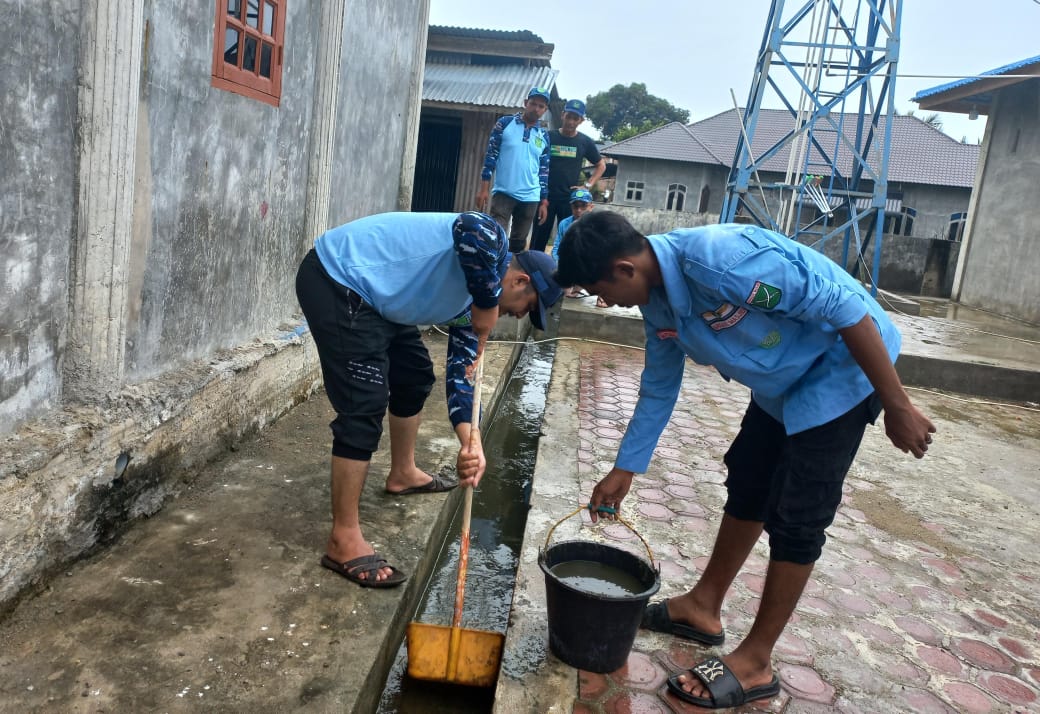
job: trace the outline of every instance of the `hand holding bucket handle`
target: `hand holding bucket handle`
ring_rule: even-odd
[[[636,535],[642,543],[646,550],[649,557],[650,564],[652,569],[659,572],[659,567],[654,558],[653,552],[647,542],[634,526],[618,514],[616,509],[602,505],[595,508],[596,511],[613,515],[616,520],[624,525]],[[591,503],[579,506],[576,510],[570,513],[559,520],[550,528],[547,534],[545,543],[542,550],[543,553],[548,550],[550,541],[554,532],[563,522],[587,509],[592,511],[593,507]]]

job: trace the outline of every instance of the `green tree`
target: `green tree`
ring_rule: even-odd
[[[617,84],[608,90],[587,97],[587,109],[586,116],[599,131],[604,139],[616,141],[663,125],[672,121],[687,122],[690,111],[676,107],[666,100],[648,93],[644,83],[633,83],[628,86]]]
[[[936,113],[932,113],[918,118],[923,122],[931,126],[935,129],[941,131],[943,126],[943,122],[940,116]],[[915,116],[915,110],[910,110],[906,112],[906,116]],[[898,116],[898,111],[896,113]]]

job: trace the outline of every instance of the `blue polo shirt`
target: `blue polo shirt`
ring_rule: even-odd
[[[539,126],[528,127],[522,120],[522,114],[501,117],[496,123],[490,135],[481,176],[482,180],[490,180],[494,172],[493,194],[504,193],[521,202],[536,202],[547,198],[550,156],[548,132]]]
[[[334,228],[321,235],[315,242],[315,249],[324,268],[335,281],[355,291],[387,321],[407,325],[427,325],[444,323],[463,313],[476,298],[480,308],[497,306],[500,287],[497,282],[504,275],[507,265],[505,245],[495,245],[495,254],[485,260],[490,270],[487,295],[471,295],[460,257],[479,253],[474,248],[457,246],[452,229],[459,213],[416,213],[401,212],[372,215]]]
[[[902,341],[895,326],[868,292],[844,270],[820,253],[777,233],[752,226],[731,224],[679,230],[663,235],[646,236],[663,272],[663,286],[651,290],[648,304],[641,307],[646,329],[646,354],[639,399],[619,450],[616,466],[630,471],[644,472],[675,404],[682,381],[685,358],[716,367],[721,374],[751,388],[753,400],[793,434],[827,423],[863,401],[874,389],[837,331],[856,324],[870,314],[894,363]]]
[[[511,259],[504,232],[489,217],[474,213],[385,213],[363,218],[327,231],[315,241],[315,249],[323,267],[333,280],[355,291],[387,321],[406,325],[449,324],[445,386],[449,417],[454,427],[471,419],[473,387],[464,375],[475,359],[479,341],[471,323],[470,305],[487,308],[498,305],[502,280]]]

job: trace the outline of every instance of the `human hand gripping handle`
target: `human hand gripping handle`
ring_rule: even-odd
[[[480,407],[483,364],[482,358],[478,357],[476,364],[473,399],[473,407],[469,431],[459,452],[457,463],[457,470],[460,486],[464,488],[468,487],[476,488],[486,469],[486,460],[483,450],[479,432]]]
[[[596,523],[601,516],[600,505],[615,509],[615,514],[606,514],[601,517],[615,520],[622,501],[630,490],[634,472],[614,467],[595,487],[589,502],[591,520]]]

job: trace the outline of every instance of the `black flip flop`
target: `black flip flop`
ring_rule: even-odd
[[[725,630],[715,634],[708,633],[686,624],[673,622],[668,614],[666,601],[648,604],[644,610],[641,626],[644,629],[670,634],[684,639],[691,640],[709,646],[717,646],[723,644],[725,640]]]
[[[392,491],[386,490],[386,493],[393,496],[446,492],[452,490],[458,486],[458,482],[444,477],[438,474],[434,474],[431,481],[420,486],[411,487],[400,491]]]
[[[389,588],[398,586],[407,580],[408,576],[390,564],[380,554],[371,554],[343,562],[337,562],[327,555],[323,555],[320,562],[322,566],[333,571],[351,581],[363,587],[376,588]],[[379,569],[390,568],[393,572],[388,578],[381,580],[376,579]],[[364,573],[364,578],[358,577]]]
[[[779,679],[774,675],[770,683],[744,690],[737,678],[721,659],[714,657],[705,660],[687,672],[701,681],[709,693],[709,697],[697,697],[683,690],[677,674],[667,679],[667,685],[671,692],[684,701],[700,707],[712,709],[737,707],[749,702],[776,696],[780,691]]]

